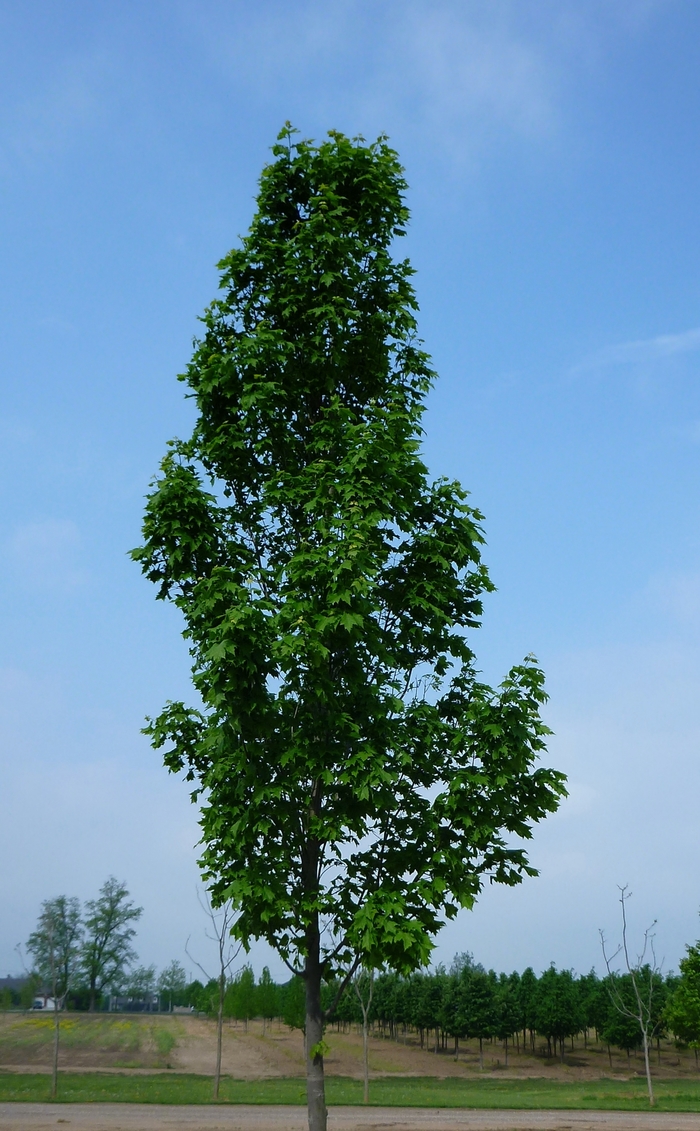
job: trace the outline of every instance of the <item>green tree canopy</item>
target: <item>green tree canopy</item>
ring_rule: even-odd
[[[408,970],[425,963],[440,924],[474,902],[485,877],[511,885],[533,871],[518,840],[531,836],[531,824],[556,809],[564,789],[562,774],[535,765],[548,730],[541,721],[543,675],[531,659],[515,667],[496,691],[478,679],[467,633],[479,626],[482,594],[493,588],[481,559],[481,518],[458,483],[430,480],[419,454],[422,412],[434,373],[417,337],[411,265],[391,256],[408,220],[403,170],[384,138],[371,145],[333,133],[320,146],[297,140],[287,127],[261,177],[256,215],[242,243],[221,261],[221,295],[204,313],[204,334],[183,377],[199,413],[190,440],[172,442],[147,504],[143,546],[133,554],[162,597],[174,601],[184,617],[199,705],[171,702],[148,729],[171,771],[185,771],[202,803],[203,870],[216,900],[231,899],[240,912],[235,931],[242,940],[264,937],[306,981],[310,1111],[314,1127],[323,1127],[321,978],[339,970],[349,979],[358,964]]]
[[[147,999],[153,996],[156,990],[156,969],[154,965],[142,966],[130,970],[127,975],[125,988],[127,996],[132,999]]]
[[[187,984],[187,975],[185,969],[179,961],[173,959],[161,972],[157,980],[157,989],[159,996],[167,1002],[168,1008],[172,1011],[173,1005],[179,1005],[184,998]]]
[[[141,916],[142,908],[136,907],[130,899],[126,886],[111,876],[103,884],[97,899],[85,903],[84,938],[81,956],[82,972],[89,989],[89,1008],[94,1011],[97,997],[107,986],[118,985],[122,982],[127,966],[135,961],[137,956],[131,943],[136,933],[133,925]]]
[[[680,977],[666,1005],[665,1016],[669,1028],[680,1043],[690,1045],[696,1049],[700,1046],[700,942],[686,947],[686,955],[680,962]]]
[[[61,896],[43,902],[36,930],[30,935],[26,947],[33,957],[36,971],[47,989],[54,995],[56,1008],[62,1007],[68,992],[76,983],[79,967],[82,928],[80,904],[76,898]]]
[[[540,1034],[546,1037],[551,1049],[551,1042],[560,1044],[562,1061],[564,1056],[564,1039],[578,1033],[585,1024],[585,1013],[582,1005],[580,990],[570,970],[559,971],[552,965],[541,976],[538,982],[535,1012],[535,1027]]]

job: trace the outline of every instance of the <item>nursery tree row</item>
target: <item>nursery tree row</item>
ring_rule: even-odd
[[[478,1040],[482,1056],[484,1041],[502,1041],[507,1059],[510,1048],[533,1051],[544,1043],[548,1054],[563,1057],[567,1041],[580,1036],[585,1044],[591,1037],[629,1053],[641,1044],[640,1026],[614,1003],[608,977],[600,979],[594,971],[580,976],[551,966],[538,976],[531,968],[510,974],[487,971],[468,955],[457,955],[449,971],[441,967],[404,977],[392,972],[376,974],[368,1017],[375,1031],[396,1039],[412,1030],[422,1047],[438,1052],[448,1050],[459,1056],[460,1040]],[[680,1045],[700,1047],[700,948],[688,947],[688,955],[681,963],[681,974],[663,976],[647,966],[637,972],[651,994],[654,1037],[673,1036]],[[279,1019],[291,1027],[304,1029],[304,986],[298,977],[281,986],[274,983],[266,967],[257,985],[251,967],[244,967],[228,982],[223,1015],[247,1023],[252,1018]],[[362,1024],[362,1006],[354,985],[343,992],[335,1016],[335,1025]],[[195,981],[187,989],[187,1001],[199,1010],[215,1013],[219,986],[212,980],[206,987]],[[630,974],[615,975],[616,998],[634,1005]],[[331,981],[323,986],[324,1003],[332,1001],[338,985]]]

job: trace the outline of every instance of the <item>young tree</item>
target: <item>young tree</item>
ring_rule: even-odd
[[[256,990],[257,1011],[263,1020],[263,1036],[265,1036],[266,1023],[279,1014],[279,996],[277,987],[272,978],[269,968],[265,966],[262,971]]]
[[[333,133],[321,145],[295,141],[290,127],[284,129],[261,178],[255,217],[242,245],[220,262],[222,294],[204,314],[205,333],[184,376],[199,412],[191,439],[172,442],[146,507],[143,546],[132,553],[163,599],[173,600],[184,616],[200,708],[171,702],[147,730],[171,771],[185,770],[202,805],[203,871],[216,900],[230,899],[242,910],[235,929],[240,940],[264,937],[304,981],[306,996],[307,1091],[311,1131],[325,1129],[321,980],[340,973],[339,994],[362,963],[408,971],[426,963],[443,918],[472,905],[485,878],[512,885],[533,872],[516,838],[530,837],[532,824],[557,808],[565,787],[562,774],[534,766],[548,733],[538,713],[545,697],[542,674],[531,659],[514,669],[496,691],[478,681],[466,632],[479,624],[482,594],[493,588],[481,559],[480,517],[456,482],[430,481],[419,455],[422,412],[434,376],[417,337],[411,267],[389,253],[408,221],[403,170],[383,137],[371,145]]]
[[[58,1060],[60,1033],[60,1011],[63,1007],[68,991],[73,985],[78,971],[82,928],[79,903],[78,899],[61,896],[44,902],[36,929],[27,940],[27,949],[33,956],[36,969],[45,986],[50,987],[54,1005],[54,1040],[51,1095],[54,1100],[57,1094]]]
[[[231,983],[230,990],[233,1016],[238,1020],[243,1020],[247,1032],[249,1020],[256,1014],[256,989],[254,972],[250,966],[246,964],[236,975]]]
[[[214,1100],[218,1099],[220,1086],[223,1032],[223,1022],[226,987],[226,980],[231,967],[241,948],[241,943],[235,948],[231,943],[231,929],[235,917],[231,905],[227,902],[223,903],[219,909],[214,908],[208,894],[204,903],[198,890],[198,901],[211,921],[212,933],[206,932],[206,937],[217,944],[218,960],[218,975],[216,979],[212,979],[203,966],[191,956],[188,949],[189,938],[184,946],[187,954],[208,980],[208,984],[215,981],[217,988],[217,1045],[214,1084]]]
[[[496,995],[496,1018],[495,1035],[504,1042],[504,1066],[508,1069],[508,1041],[520,1027],[521,1012],[519,997],[519,979],[517,974],[507,975],[503,973],[499,976]]]
[[[299,1029],[306,1035],[306,993],[303,979],[299,976],[294,976],[286,983],[280,987],[281,1008],[282,1020],[290,1029]]]
[[[369,1016],[371,1008],[374,988],[374,968],[367,969],[363,967],[355,974],[353,981],[354,990],[359,1003],[362,1017],[363,1055],[363,1079],[364,1083],[363,1098],[364,1103],[369,1104]]]
[[[649,1045],[656,1031],[663,1024],[663,1016],[657,1004],[662,985],[655,959],[652,929],[654,924],[644,932],[642,951],[634,963],[631,959],[628,945],[626,904],[632,894],[625,885],[619,888],[622,926],[622,941],[614,953],[608,956],[604,934],[600,931],[601,945],[608,976],[608,987],[613,1007],[622,1017],[637,1024],[643,1048],[649,1100],[651,1106],[655,1104],[649,1057]],[[630,996],[625,994],[621,980],[612,967],[612,963],[620,953],[623,957],[631,992]],[[651,953],[652,965],[646,960],[647,953]]]
[[[564,1063],[564,1041],[581,1030],[585,1021],[579,989],[571,971],[565,970],[558,972],[552,964],[539,978],[536,1003],[535,1026],[538,1032],[547,1038],[550,1053],[554,1041],[554,1049],[559,1044],[561,1062]]]
[[[521,1020],[523,1027],[523,1041],[525,1046],[527,1037],[529,1031],[531,1049],[534,1053],[536,1021],[538,988],[538,980],[532,968],[528,966],[522,974],[519,987]]]
[[[111,876],[104,882],[97,899],[86,902],[84,925],[85,933],[81,957],[82,972],[89,988],[89,1010],[94,1012],[97,996],[108,986],[119,983],[123,979],[127,966],[138,958],[131,944],[136,933],[133,925],[141,916],[143,909],[135,906],[129,899],[129,893],[125,885]]]
[[[492,1037],[497,1032],[497,1002],[495,977],[487,973],[481,968],[476,967],[464,973],[461,981],[462,995],[461,1012],[464,1030],[467,1036],[478,1039],[480,1070],[484,1069],[483,1048],[483,1041]]]

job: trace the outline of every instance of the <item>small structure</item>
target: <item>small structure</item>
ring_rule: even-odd
[[[139,997],[134,997],[112,994],[109,998],[108,1011],[113,1012],[160,1012],[160,1006],[159,995],[155,993],[143,995]]]
[[[55,999],[47,993],[39,993],[34,998],[32,1006],[32,1010],[45,1010],[54,1011],[58,1008]]]

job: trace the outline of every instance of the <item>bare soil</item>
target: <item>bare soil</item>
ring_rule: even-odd
[[[187,1015],[66,1014],[61,1017],[62,1034],[59,1066],[64,1070],[138,1072],[171,1071],[213,1075],[215,1060],[216,1028],[214,1021]],[[606,1047],[577,1040],[573,1049],[567,1048],[564,1061],[546,1055],[546,1046],[537,1046],[534,1052],[509,1050],[509,1064],[505,1067],[505,1050],[500,1042],[484,1044],[484,1072],[480,1072],[477,1042],[461,1042],[457,1058],[451,1040],[445,1050],[421,1049],[417,1034],[410,1033],[393,1040],[375,1033],[370,1040],[370,1070],[373,1078],[384,1076],[538,1078],[573,1081],[611,1078],[627,1079],[643,1073],[642,1058],[613,1052],[611,1060]],[[248,1025],[225,1022],[222,1065],[224,1074],[246,1080],[304,1076],[303,1035],[276,1022],[264,1028],[259,1020]],[[45,1015],[0,1013],[0,1069],[42,1071],[51,1067],[53,1019]],[[329,1027],[325,1037],[330,1050],[324,1062],[328,1076],[362,1077],[362,1043],[359,1029]],[[660,1054],[654,1051],[654,1075],[656,1079],[699,1078],[694,1055],[662,1042]]]

